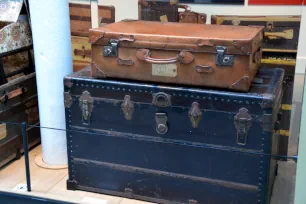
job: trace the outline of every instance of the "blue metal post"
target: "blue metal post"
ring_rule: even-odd
[[[27,128],[27,124],[28,123],[24,122],[22,124],[22,129],[23,145],[24,153],[25,163],[26,175],[27,187],[27,191],[30,192],[31,190],[31,182],[30,173],[29,160],[29,156],[28,141]]]

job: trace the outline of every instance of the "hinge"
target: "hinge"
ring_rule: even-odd
[[[131,120],[134,112],[134,106],[131,100],[131,97],[128,95],[127,94],[124,98],[124,100],[121,107],[124,114],[125,119],[127,120]]]
[[[244,145],[244,147],[247,143],[248,132],[252,124],[252,118],[249,114],[247,109],[245,108],[241,108],[243,109],[240,109],[238,114],[234,117],[235,125],[235,126],[237,130],[237,144],[240,145]]]
[[[234,62],[234,55],[229,55],[225,54],[225,53],[227,49],[227,47],[221,46],[216,46],[217,55],[216,56],[216,65],[219,66],[233,66]]]
[[[71,92],[64,92],[64,104],[65,108],[70,108],[73,102],[72,97],[70,93]]]
[[[118,50],[119,44],[119,40],[111,39],[109,42],[110,45],[108,46],[104,46],[104,50],[103,53],[104,57],[118,57]]]
[[[88,125],[90,124],[91,116],[93,109],[93,99],[91,97],[89,92],[88,91],[84,91],[79,99],[79,103],[82,113],[82,122],[84,125]]]

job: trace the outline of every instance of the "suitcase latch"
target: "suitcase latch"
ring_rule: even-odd
[[[227,47],[221,46],[216,46],[217,53],[216,60],[216,65],[219,66],[233,66],[234,62],[234,55],[229,55],[225,54]]]
[[[199,103],[195,102],[192,105],[192,106],[188,114],[189,114],[189,117],[193,128],[198,128],[199,123],[202,117],[202,112],[201,112]]]
[[[252,124],[252,117],[248,114],[248,110],[245,108],[241,108],[243,109],[240,109],[238,114],[234,117],[235,122],[235,126],[237,130],[237,144],[245,146],[247,143],[248,132]]]
[[[84,91],[79,99],[79,102],[80,108],[82,112],[82,123],[85,125],[90,125],[90,121],[93,108],[93,99],[91,97],[89,92],[88,91]]]
[[[168,124],[167,126],[168,119],[166,113],[156,113],[155,117],[156,123],[156,130],[158,134],[166,134],[168,131]]]
[[[124,98],[124,100],[121,107],[124,114],[125,119],[127,120],[131,120],[134,112],[134,106],[131,100],[131,97],[128,95],[127,94]]]
[[[118,57],[118,50],[119,44],[119,40],[111,39],[109,42],[110,45],[108,46],[104,46],[104,50],[103,53],[104,57]]]

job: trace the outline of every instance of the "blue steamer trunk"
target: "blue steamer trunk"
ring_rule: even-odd
[[[276,158],[266,155],[277,154],[279,135],[279,112],[281,104],[282,90],[282,83],[285,72],[281,69],[263,69],[259,71],[249,93],[237,93],[218,90],[210,90],[186,87],[179,87],[109,80],[98,80],[90,77],[90,66],[65,78],[65,101],[67,124],[67,139],[69,166],[69,178],[67,182],[67,188],[71,190],[82,190],[103,193],[161,203],[181,203],[246,204],[269,203],[273,183],[277,168]]]

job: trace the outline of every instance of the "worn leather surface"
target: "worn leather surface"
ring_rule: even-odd
[[[139,21],[124,21],[107,25],[90,31],[90,40],[92,44],[92,50],[93,76],[100,77],[115,77],[135,80],[172,83],[227,88],[240,91],[247,91],[260,63],[258,60],[253,60],[253,56],[261,56],[255,53],[260,49],[262,37],[261,28],[257,27],[224,26],[191,24],[167,23]],[[152,68],[154,61],[143,60],[136,56],[141,48],[147,48],[150,52],[150,58],[159,59],[166,61],[175,57],[182,51],[188,51],[194,58],[191,63],[181,63],[182,61],[172,62],[169,63],[177,66],[177,77],[152,76]],[[226,54],[234,55],[234,62],[233,66],[216,66],[216,46],[226,46]],[[119,40],[119,46],[118,57],[104,57],[103,53],[103,46],[109,46],[110,39],[115,39]],[[209,66],[211,71],[208,73],[200,73],[196,70],[198,66]],[[126,66],[120,64],[117,59],[124,60],[129,60],[133,62]]]

